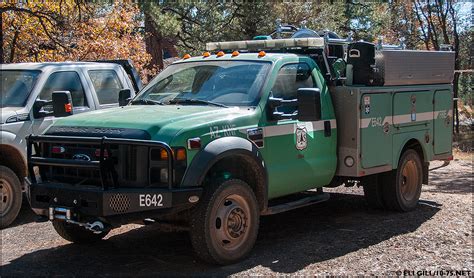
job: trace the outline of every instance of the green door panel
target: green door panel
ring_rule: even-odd
[[[435,92],[434,97],[434,116],[433,114],[434,122],[434,154],[441,154],[451,152],[452,144],[453,117],[452,116],[452,93],[448,90],[441,90]]]
[[[362,94],[361,99],[362,106],[361,113],[361,128],[360,132],[361,148],[361,160],[363,168],[368,168],[390,164],[392,159],[391,155],[392,143],[392,130],[389,128],[387,133],[387,128],[390,124],[391,106],[391,93],[369,93],[367,94]]]
[[[337,163],[336,150],[336,140],[337,136],[336,123],[327,87],[314,61],[305,57],[296,57],[294,61],[278,64],[273,71],[279,75],[270,83],[270,90],[273,96],[285,99],[297,99],[297,88],[318,87],[321,91],[322,120],[316,121],[283,120],[277,121],[270,119],[260,122],[259,126],[264,129],[264,146],[261,150],[268,173],[268,198],[270,199],[323,186],[329,184],[334,175]],[[298,108],[283,107],[277,110],[288,114],[294,112]],[[326,136],[324,132],[325,121],[327,126],[331,128],[331,133]],[[274,110],[267,106],[265,115],[271,115]],[[293,66],[298,64],[298,68]]]
[[[265,127],[265,146],[261,151],[265,159],[267,169],[269,178],[269,199],[294,193],[325,185],[330,182],[334,173],[336,165],[336,155],[335,157],[336,142],[333,138],[337,137],[336,129],[332,129],[332,136],[326,137],[320,127],[324,125],[324,121],[312,122],[301,122],[293,121]],[[297,149],[298,136],[301,136],[301,129],[306,133],[306,147],[303,149]]]
[[[432,119],[432,109],[433,91],[419,91],[417,92],[403,92],[395,93],[393,99],[393,123],[394,127],[399,128],[408,127],[416,125],[423,125],[431,123]]]

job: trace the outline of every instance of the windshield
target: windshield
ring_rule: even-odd
[[[0,95],[0,107],[23,107],[25,104],[29,94],[33,87],[41,71],[25,70],[0,70],[0,82],[1,88]]]
[[[132,104],[158,104],[162,105],[171,104],[194,105],[235,106],[256,106],[260,98],[260,91],[271,64],[264,62],[222,61],[213,61],[211,62],[202,62],[184,63],[172,65],[167,68],[154,79],[132,102]]]

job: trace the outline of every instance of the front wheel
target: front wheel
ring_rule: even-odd
[[[6,228],[8,226],[15,220],[18,215],[21,208],[22,202],[22,197],[21,184],[18,178],[13,171],[9,168],[4,166],[0,166],[0,229]]]
[[[417,152],[413,149],[409,149],[402,154],[397,169],[389,173],[384,176],[383,195],[384,202],[388,209],[403,211],[408,211],[412,210],[416,207],[421,194],[423,175],[423,169],[421,160]]]
[[[196,253],[202,260],[212,263],[224,265],[236,262],[246,257],[252,249],[257,238],[259,222],[259,213],[256,198],[251,188],[243,181],[236,179],[232,179],[223,182],[217,183],[205,189],[203,196],[198,205],[194,210],[191,220],[190,231],[191,240]]]

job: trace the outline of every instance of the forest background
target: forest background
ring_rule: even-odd
[[[305,27],[315,30],[330,30],[342,37],[351,36],[353,40],[376,42],[382,37],[385,44],[405,44],[407,49],[439,50],[445,45],[451,45],[456,54],[454,86],[454,93],[459,102],[454,108],[456,115],[456,129],[459,129],[459,113],[462,121],[467,120],[472,123],[473,55],[473,39],[474,5],[469,1],[457,1],[449,0],[368,2],[358,1],[194,1],[103,1],[62,0],[58,1],[0,1],[0,64],[7,63],[57,61],[90,61],[104,59],[130,59],[140,73],[145,83],[174,59],[187,53],[198,55],[203,51],[206,42],[215,41],[252,39],[256,35],[268,34],[274,31],[277,19],[286,24]]]

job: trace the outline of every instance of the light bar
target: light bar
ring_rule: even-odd
[[[324,38],[292,38],[290,39],[283,39],[261,40],[234,41],[224,42],[211,42],[206,44],[206,51],[227,50],[256,50],[273,49],[277,49],[298,47],[324,48]]]

